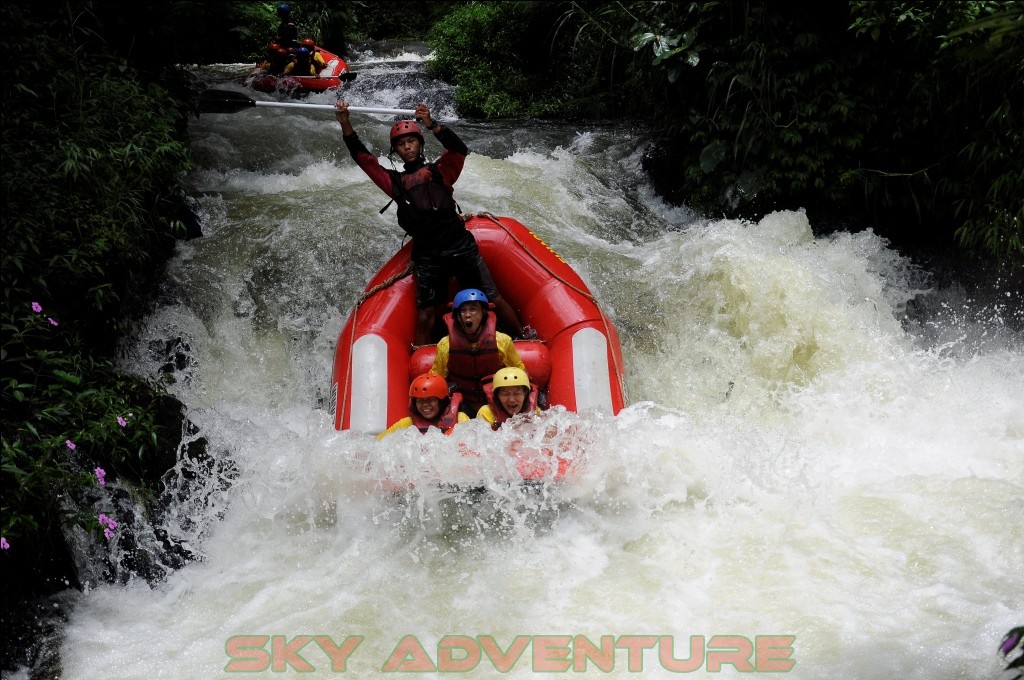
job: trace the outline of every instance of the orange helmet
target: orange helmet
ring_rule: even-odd
[[[419,126],[413,121],[409,120],[403,120],[394,124],[390,132],[391,146],[393,150],[397,140],[402,137],[409,135],[415,135],[420,141],[422,145],[425,141]]]
[[[301,45],[308,48],[312,53],[315,49],[315,42],[310,38],[306,38],[301,41]]]
[[[409,392],[409,396],[413,398],[420,398],[435,397],[439,399],[445,399],[449,397],[449,390],[446,380],[441,376],[431,373],[427,373],[417,376],[412,382]]]

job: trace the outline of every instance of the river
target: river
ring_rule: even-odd
[[[296,675],[305,662],[314,676],[377,677],[398,669],[468,669],[464,677],[527,677],[561,671],[600,677],[675,677],[688,657],[697,659],[688,677],[774,676],[805,680],[998,678],[1000,637],[1024,618],[1024,362],[1020,290],[995,290],[983,300],[946,285],[870,231],[817,236],[803,211],[777,212],[754,222],[705,219],[659,200],[644,177],[645,131],[617,125],[459,120],[450,87],[428,81],[417,53],[378,57],[366,52],[351,64],[360,74],[344,95],[354,105],[406,108],[423,99],[473,150],[455,190],[463,211],[510,215],[530,227],[577,270],[613,319],[622,338],[630,406],[617,416],[557,416],[586,430],[585,472],[570,484],[528,492],[494,485],[486,498],[463,497],[429,487],[397,499],[382,492],[376,474],[400,464],[444,470],[465,446],[501,447],[501,437],[469,428],[450,437],[395,436],[384,441],[334,429],[326,407],[336,337],[362,287],[403,242],[392,211],[377,213],[387,199],[351,162],[330,112],[259,109],[203,116],[191,124],[196,165],[189,187],[207,217],[202,238],[180,243],[168,271],[160,302],[124,363],[134,372],[158,376],[172,340],[180,357],[171,391],[184,402],[211,459],[184,458],[167,480],[174,499],[157,528],[195,560],[152,584],[139,577],[117,585],[96,581],[78,598],[58,646],[63,678],[196,678]],[[378,154],[386,144],[388,117],[352,114],[355,127]]]

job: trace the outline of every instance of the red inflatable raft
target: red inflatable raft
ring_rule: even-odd
[[[548,405],[562,405],[569,411],[580,412],[592,409],[615,415],[626,405],[622,356],[617,333],[578,274],[534,233],[514,219],[483,214],[469,218],[466,225],[473,233],[499,291],[519,315],[521,322],[535,328],[539,340],[514,342],[532,380],[547,391]],[[408,391],[412,378],[430,368],[437,347],[430,345],[413,350],[415,322],[415,284],[410,272],[411,243],[407,243],[371,280],[340,333],[335,354],[329,411],[334,415],[336,429],[377,434],[408,414]]]
[[[347,63],[340,57],[322,48],[316,47],[328,65],[316,76],[310,76],[274,75],[261,71],[252,79],[250,85],[254,90],[268,93],[277,91],[308,92],[321,92],[331,89],[340,87],[342,80],[341,75],[349,72]]]

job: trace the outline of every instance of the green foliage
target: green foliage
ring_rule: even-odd
[[[276,38],[280,21],[276,9],[280,2],[263,2],[252,0],[219,0],[215,2],[200,0],[140,0],[130,6],[111,2],[82,2],[66,3],[68,13],[77,17],[77,22],[88,26],[88,39],[85,31],[80,31],[79,44],[114,53],[130,61],[135,69],[159,75],[170,64],[206,64],[258,60],[268,44]],[[290,0],[289,4],[300,38],[310,37],[320,44],[339,52],[354,21],[354,7],[360,3],[339,3],[326,0]]]
[[[97,487],[96,467],[130,482],[151,481],[167,466],[153,465],[167,437],[159,437],[156,415],[160,410],[161,395],[142,379],[120,373],[110,363],[76,353],[58,324],[42,310],[36,314],[28,303],[14,304],[6,298],[3,316],[3,344],[0,353],[3,369],[0,402],[3,406],[5,425],[2,440],[2,535],[11,543],[27,547],[65,522],[74,522],[91,529],[98,529],[95,516],[84,514],[69,515],[63,499],[75,495],[80,487]]]
[[[44,538],[67,520],[97,529],[96,517],[68,516],[66,499],[97,484],[95,466],[128,481],[152,483],[169,466],[167,456],[180,438],[180,410],[159,387],[118,371],[112,362],[117,339],[126,330],[124,321],[146,297],[183,228],[184,180],[191,161],[185,131],[186,106],[161,87],[143,80],[128,62],[108,50],[92,3],[47,5],[7,2],[0,10],[5,28],[1,46],[10,70],[3,86],[1,190],[3,198],[2,283],[0,402],[3,408],[2,467],[3,536],[12,546],[43,561],[48,559]]]
[[[953,200],[954,214],[960,225],[955,232],[959,242],[970,249],[995,255],[996,260],[1021,263],[1024,259],[1024,181],[1024,166],[1020,161],[1020,151],[1024,146],[1021,115],[1013,113],[1008,99],[992,115],[984,129],[978,129],[958,154],[956,160],[964,168],[974,172],[964,172],[944,178],[938,182],[938,190]]]
[[[288,2],[298,33],[299,39],[308,38],[336,53],[344,52],[346,43],[353,39],[355,30],[357,9],[365,3],[359,2],[348,2],[340,3],[327,0],[300,0],[296,2]],[[279,2],[270,3],[273,19],[273,35],[276,35],[279,23],[276,13],[276,8]]]
[[[352,24],[355,26],[354,37],[364,40],[404,39],[421,40],[431,26],[451,11],[459,2],[424,0],[413,2],[406,0],[378,0],[346,3],[353,8]]]
[[[559,35],[551,30],[560,12],[558,3],[516,1],[512,2],[473,2],[457,7],[432,27],[427,39],[434,51],[434,59],[430,64],[431,74],[457,84],[456,104],[465,115],[489,117],[532,116],[574,116],[581,113],[584,104],[579,97],[579,72],[575,69],[561,70],[553,67],[559,54],[566,50],[565,44],[558,42]]]
[[[83,56],[75,44],[54,44],[33,60],[13,60],[15,85],[5,85],[2,131],[4,221],[2,260],[5,289],[58,301],[57,312],[91,342],[110,345],[122,329],[118,324],[128,309],[128,293],[141,291],[152,285],[157,268],[185,230],[179,218],[185,195],[184,180],[190,161],[188,145],[179,132],[184,126],[184,109],[159,86],[142,84],[124,61],[112,56]],[[7,16],[4,25],[23,25],[29,30],[4,37],[4,54],[22,53],[38,40],[39,23]]]
[[[617,82],[628,96],[618,100],[626,116],[648,115],[673,141],[673,166],[683,170],[674,194],[705,212],[754,215],[785,205],[853,214],[888,223],[931,243],[951,239],[954,231],[962,246],[983,250],[998,260],[1024,261],[1020,196],[1024,194],[1024,176],[1015,157],[1024,146],[1018,102],[1023,99],[1024,4],[1008,2],[918,3],[859,2],[818,4],[713,1],[697,3],[631,2],[573,2],[563,21],[596,38],[616,54],[628,46],[639,58],[626,62]]]
[[[1024,212],[1019,197],[1024,194],[1024,173],[1019,162],[1019,150],[1024,147],[1024,125],[1018,104],[1024,96],[1024,4],[1008,2],[940,3],[923,7],[915,3],[854,3],[851,28],[859,38],[869,34],[890,76],[876,81],[878,99],[871,103],[879,108],[888,103],[892,112],[882,120],[881,134],[890,133],[899,140],[905,169],[913,164],[922,170],[909,180],[913,206],[906,200],[889,201],[896,209],[924,220],[957,221],[956,237],[965,247],[987,253],[998,261],[1024,262]],[[885,172],[866,185],[877,191],[889,174]]]
[[[113,2],[64,1],[49,9],[50,13],[63,5],[61,22],[75,25],[76,41],[84,52],[103,52],[116,54],[130,61],[135,69],[157,75],[169,64],[211,63],[255,59],[277,31],[276,3],[247,0],[221,0],[214,2],[199,0],[140,0],[130,5]],[[14,4],[31,5],[24,0],[13,0]],[[32,8],[35,13],[42,13],[41,8]]]

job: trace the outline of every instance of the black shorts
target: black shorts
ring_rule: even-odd
[[[455,277],[460,289],[475,288],[480,290],[493,302],[498,296],[496,287],[485,263],[474,243],[472,248],[455,253],[432,254],[420,257],[413,262],[413,273],[416,279],[416,302],[418,310],[443,305],[450,301],[449,282],[451,277]]]

